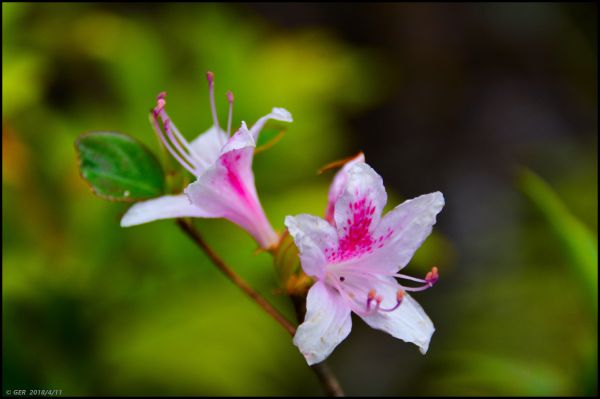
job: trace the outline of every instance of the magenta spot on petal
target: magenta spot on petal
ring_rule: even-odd
[[[355,202],[348,205],[351,215],[346,221],[347,225],[343,227],[343,235],[339,241],[339,246],[336,252],[327,252],[327,257],[330,262],[344,260],[360,256],[373,250],[373,246],[375,242],[369,230],[373,220],[372,215],[374,213],[375,207],[372,202],[365,197]]]
[[[227,174],[227,178],[233,189],[238,194],[247,201],[249,201],[246,190],[242,182],[238,173],[236,161],[239,159],[240,155],[239,154],[233,159],[229,155],[225,155],[222,159],[222,165],[226,168]]]

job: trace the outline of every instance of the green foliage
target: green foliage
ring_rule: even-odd
[[[127,204],[96,200],[81,177],[72,145],[80,131],[124,131],[158,155],[166,175],[165,192],[179,192],[193,178],[164,151],[147,120],[158,93],[167,90],[167,111],[184,136],[191,141],[211,125],[205,70],[215,71],[218,113],[223,126],[227,112],[226,90],[231,89],[235,95],[233,129],[244,120],[251,124],[276,106],[285,107],[294,115],[294,124],[269,122],[259,138],[259,145],[272,143],[283,127],[287,132],[274,148],[254,157],[255,182],[271,224],[281,231],[286,213],[323,212],[330,177],[319,179],[314,172],[323,164],[344,154],[354,144],[346,140],[338,110],[363,109],[378,97],[375,84],[367,79],[377,65],[372,56],[341,42],[326,31],[276,33],[262,21],[229,4],[159,5],[146,8],[148,12],[129,13],[119,6],[96,4],[3,4],[3,97],[12,99],[3,103],[3,145],[8,143],[3,172],[3,228],[12,233],[3,235],[3,295],[7,312],[3,312],[3,325],[11,347],[4,358],[4,388],[31,386],[65,387],[65,394],[183,394],[320,394],[319,385],[285,332],[218,273],[200,251],[168,220],[126,229],[119,228],[119,220]],[[294,313],[286,298],[272,293],[277,284],[269,254],[252,255],[257,245],[239,228],[222,220],[195,221],[211,245],[248,281],[292,319]],[[52,315],[63,307],[69,316],[78,320],[76,337],[70,326],[53,321]],[[123,197],[124,187],[109,195]],[[26,214],[31,222],[23,223],[21,215]],[[153,196],[163,192],[153,185]]]
[[[582,222],[575,218],[551,187],[537,175],[527,168],[523,168],[519,175],[519,186],[522,191],[532,202],[542,215],[564,248],[564,253],[568,258],[573,269],[580,278],[581,284],[591,297],[593,306],[597,306],[598,276],[598,264],[597,239]]]
[[[125,134],[110,132],[92,132],[81,135],[75,143],[79,158],[81,175],[90,185],[95,194],[108,200],[131,202],[161,195],[164,191],[164,176],[160,164],[150,151],[140,143]]]
[[[366,127],[354,123],[367,110],[384,106],[380,101],[389,91],[405,89],[394,83],[409,78],[415,60],[401,60],[406,68],[389,70],[391,54],[383,54],[376,48],[348,46],[324,26],[302,28],[279,25],[240,4],[156,4],[142,7],[119,4],[3,3],[3,235],[3,388],[62,388],[65,395],[309,395],[322,394],[317,382],[287,334],[215,270],[203,254],[168,219],[122,230],[118,222],[128,204],[97,201],[80,175],[72,144],[83,131],[125,131],[158,154],[166,175],[165,192],[180,192],[192,178],[160,145],[147,120],[157,94],[167,90],[167,112],[189,141],[212,125],[204,72],[215,71],[218,113],[223,126],[227,112],[226,89],[235,92],[233,128],[245,120],[249,125],[276,106],[285,107],[294,116],[294,123],[269,122],[259,138],[259,145],[272,143],[282,127],[287,132],[274,148],[254,157],[255,184],[270,222],[282,233],[284,216],[304,213],[323,215],[333,171],[317,177],[316,172],[324,164],[358,152],[357,135],[374,148],[388,145],[378,129],[391,129],[404,136],[401,113],[397,124]],[[547,177],[556,198],[561,197],[569,209],[541,200],[546,208],[525,207],[511,230],[467,231],[472,213],[458,213],[460,198],[453,195],[440,216],[440,222],[408,266],[406,273],[418,276],[434,265],[440,266],[441,279],[434,289],[415,296],[435,323],[436,332],[427,355],[354,319],[353,332],[335,352],[330,362],[350,395],[371,388],[383,395],[424,394],[572,395],[593,392],[597,380],[594,366],[582,370],[583,361],[595,364],[597,335],[580,293],[595,289],[589,240],[577,224],[594,228],[597,215],[596,152],[576,145],[572,155],[578,163],[586,153],[590,161],[562,176]],[[269,253],[252,254],[257,246],[243,230],[222,220],[195,220],[206,239],[234,269],[291,319],[294,313],[286,297],[277,294],[277,281]],[[431,143],[417,140],[414,146],[396,148],[399,158],[411,154],[428,157]],[[461,62],[450,62],[452,73],[469,73]],[[569,270],[581,270],[582,280],[570,279]],[[539,217],[542,208],[551,210],[552,219]],[[422,170],[399,170],[397,174],[422,174]],[[503,204],[484,204],[490,213]],[[399,205],[390,189],[389,206]],[[445,72],[435,68],[435,76],[443,80]],[[372,158],[371,163],[396,162]],[[450,105],[446,110],[464,115]]]

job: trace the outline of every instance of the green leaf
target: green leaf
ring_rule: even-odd
[[[548,364],[532,359],[525,359],[514,355],[508,356],[497,353],[488,353],[473,351],[464,351],[460,352],[448,352],[440,359],[446,364],[452,364],[453,367],[433,382],[433,391],[448,392],[450,396],[459,392],[468,392],[472,395],[493,395],[506,396],[519,392],[526,396],[539,396],[548,395],[559,396],[569,392],[569,383],[568,378],[564,373]]]
[[[154,156],[144,145],[127,135],[114,132],[93,132],[83,134],[78,138],[75,145],[79,158],[80,174],[90,185],[94,193],[103,198],[115,201],[132,202],[161,195],[164,191],[164,175],[160,164]]]
[[[519,186],[522,192],[529,198],[542,214],[558,239],[561,243],[566,255],[577,273],[579,274],[584,286],[595,301],[597,294],[598,263],[597,238],[584,224],[573,215],[550,186],[542,178],[524,167],[519,174]]]

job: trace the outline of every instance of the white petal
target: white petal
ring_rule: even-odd
[[[228,140],[228,136],[224,131],[213,126],[211,126],[208,130],[200,135],[190,143],[194,158],[200,163],[203,168],[207,168],[217,160],[223,147]]]
[[[328,193],[328,203],[326,211],[326,218],[329,222],[333,221],[335,205],[338,199],[341,195],[347,183],[348,179],[348,171],[353,164],[360,163],[365,163],[365,158],[362,152],[355,157],[347,162],[336,174],[333,180]]]
[[[187,196],[183,195],[165,196],[137,203],[130,207],[121,220],[121,227],[127,227],[150,222],[161,219],[184,217],[202,217],[206,214],[203,210],[191,204]]]
[[[242,126],[230,139],[226,140],[226,142],[222,147],[220,154],[223,154],[235,150],[251,147],[257,147],[254,139],[248,130],[245,122],[242,122]]]
[[[345,305],[335,290],[331,289],[320,280],[312,286],[308,293],[307,300],[307,310],[305,320],[298,328],[293,341],[310,365],[321,362],[329,356],[336,346],[348,336],[352,326],[350,309]]]
[[[285,122],[293,122],[293,120],[292,116],[290,112],[283,108],[278,107],[274,107],[272,110],[271,114],[271,118],[277,120]]]
[[[368,230],[371,231],[378,224],[383,208],[387,201],[387,195],[384,188],[382,179],[367,163],[355,163],[347,170],[347,183],[335,206],[334,217],[340,238],[344,235],[344,227],[362,222],[365,218],[369,219]],[[368,211],[373,207],[373,211]]]
[[[338,243],[337,234],[335,230],[331,225],[321,218],[311,215],[305,214],[301,214],[296,216],[287,216],[284,222],[300,252],[300,257],[302,268],[306,274],[320,278],[323,276],[325,266],[327,262],[325,253],[326,249],[333,250],[337,249]]]
[[[407,265],[415,252],[432,231],[432,227],[436,221],[436,216],[444,206],[444,198],[441,192],[433,192],[404,202],[386,214],[376,230],[375,237],[390,235],[382,241],[382,248],[377,248],[370,261],[373,266],[393,273]]]
[[[432,322],[419,304],[409,295],[405,294],[402,302],[398,309],[390,312],[384,312],[380,311],[369,315],[359,315],[367,324],[373,328],[384,331],[396,338],[416,344],[424,355],[427,352],[432,335],[435,330]],[[400,287],[393,278],[389,278],[389,284],[377,287],[378,294],[382,295],[384,299],[382,303],[382,307],[387,308],[391,308],[395,302],[397,289],[393,286]]]
[[[262,117],[254,124],[250,130],[250,132],[254,139],[257,140],[259,132],[264,126],[269,119],[272,119],[285,122],[293,122],[292,116],[290,112],[282,108],[274,107],[270,113]]]

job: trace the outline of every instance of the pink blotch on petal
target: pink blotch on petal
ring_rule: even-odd
[[[231,186],[238,195],[247,201],[247,193],[243,183],[238,173],[238,162],[240,158],[239,153],[235,158],[227,156],[223,157],[222,161],[223,165],[226,169],[227,173],[227,178]]]
[[[343,228],[344,233],[339,239],[339,246],[337,251],[326,252],[327,257],[330,262],[337,262],[361,256],[372,251],[375,241],[369,230],[373,220],[372,216],[375,210],[375,207],[370,199],[364,197],[354,202],[352,202],[348,205],[351,211],[351,218],[346,219],[346,224]]]

